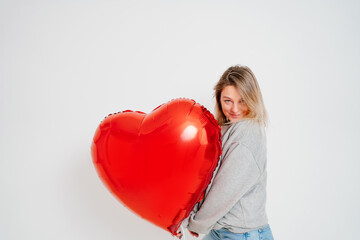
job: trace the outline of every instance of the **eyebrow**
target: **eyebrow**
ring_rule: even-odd
[[[233,99],[227,96],[222,96],[223,98],[227,98],[233,100]],[[240,101],[244,99],[242,98],[241,98]]]

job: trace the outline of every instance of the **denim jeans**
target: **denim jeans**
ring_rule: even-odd
[[[224,240],[222,239],[231,240],[274,240],[271,229],[269,225],[265,226],[265,227],[255,230],[244,233],[233,233],[228,230],[224,228],[217,230],[211,230],[209,234],[205,235],[203,239],[201,240]]]

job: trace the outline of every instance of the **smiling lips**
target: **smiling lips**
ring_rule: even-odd
[[[242,115],[240,114],[230,114],[231,117],[236,118],[238,118]]]

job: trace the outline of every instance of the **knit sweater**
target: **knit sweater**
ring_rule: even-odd
[[[185,222],[185,226],[191,231],[198,233],[207,233],[212,229],[218,229],[225,228],[234,233],[241,233],[251,231],[267,225],[268,221],[265,209],[266,195],[266,179],[267,175],[266,166],[267,157],[266,150],[266,139],[264,127],[250,120],[244,120],[222,127],[222,154],[217,168],[214,173],[213,178],[206,191],[204,199],[198,204]]]

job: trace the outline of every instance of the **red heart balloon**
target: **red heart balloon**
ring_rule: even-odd
[[[128,110],[120,113],[110,115],[102,121],[96,131],[91,148],[92,152],[93,162],[100,177],[113,194],[126,206],[144,218],[158,226],[175,234],[181,223],[189,215],[196,203],[200,201],[211,179],[221,154],[220,127],[210,112],[193,100],[185,99],[176,99],[158,107],[148,114]]]

